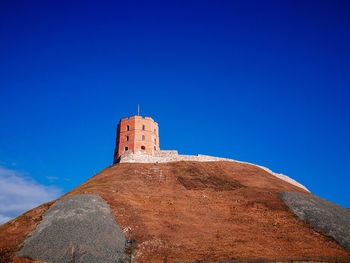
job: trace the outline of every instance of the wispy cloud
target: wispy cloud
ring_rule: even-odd
[[[47,179],[51,181],[57,180],[60,178],[53,176],[46,176]]]
[[[8,217],[0,215],[0,225],[11,220],[13,218],[9,217]]]
[[[62,194],[59,188],[52,186],[47,186],[40,184],[23,173],[12,169],[8,169],[0,165],[0,225],[21,214],[28,210],[33,208],[45,202],[55,199]]]

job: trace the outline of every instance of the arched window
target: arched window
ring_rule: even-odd
[[[142,141],[146,140],[145,139],[145,135],[142,135]]]
[[[141,146],[141,150],[145,150],[145,146]]]
[[[126,151],[128,151],[128,147],[126,145],[125,150]]]
[[[126,141],[129,141],[129,136],[126,136]]]
[[[154,150],[156,150],[156,146],[154,146]]]
[[[145,130],[145,125],[142,125],[142,130]]]
[[[127,126],[127,131],[131,130],[130,129],[130,126],[128,124]]]

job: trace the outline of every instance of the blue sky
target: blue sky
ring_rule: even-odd
[[[300,182],[317,195],[350,208],[349,186],[350,126],[349,120],[350,54],[350,1],[67,1],[1,1],[0,5],[0,179],[4,180],[0,197],[0,216],[8,219],[35,205],[69,191],[112,163],[114,150],[116,125],[121,117],[137,114],[137,103],[141,108],[141,115],[151,116],[160,124],[160,149],[175,149],[184,154],[206,154],[255,163],[287,175]],[[34,199],[28,207],[12,210],[8,208],[18,196],[18,192],[28,200]],[[12,198],[7,198],[9,189],[6,185],[15,185],[18,180],[27,186],[22,190],[15,187]],[[42,189],[42,197],[28,197],[28,186]]]

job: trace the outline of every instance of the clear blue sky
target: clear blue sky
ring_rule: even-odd
[[[0,0],[0,163],[5,177],[31,184],[48,191],[56,188],[57,194],[69,191],[112,163],[114,150],[116,125],[121,117],[137,114],[137,103],[141,105],[141,115],[151,116],[160,124],[160,149],[175,149],[184,154],[206,154],[256,163],[289,176],[302,183],[315,194],[350,208],[349,186],[350,126],[349,118],[350,56],[350,1],[108,1],[32,1]],[[3,216],[15,216],[3,208]]]

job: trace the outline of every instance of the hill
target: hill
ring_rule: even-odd
[[[292,211],[278,196],[280,192],[293,192],[312,196],[308,191],[280,179],[259,167],[245,163],[218,161],[214,162],[189,162],[182,161],[165,163],[121,163],[110,166],[59,199],[63,200],[74,195],[87,194],[100,196],[110,206],[111,214],[121,229],[136,241],[132,249],[135,262],[174,262],[202,260],[215,261],[240,257],[263,258],[317,256],[336,256],[349,257],[350,253],[322,231],[317,230],[297,217]],[[54,202],[50,202],[32,210],[5,224],[0,227],[0,248],[7,249],[12,256],[22,243],[41,221],[44,213]],[[16,258],[14,262],[30,262],[32,261]]]

